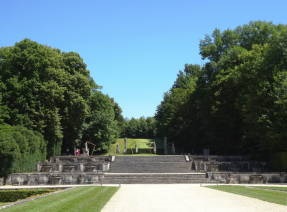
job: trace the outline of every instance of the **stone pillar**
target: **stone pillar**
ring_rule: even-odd
[[[64,164],[60,163],[58,165],[58,171],[61,172],[63,171],[63,165]]]
[[[156,143],[154,139],[153,146],[153,153],[156,154]]]
[[[120,152],[120,148],[118,143],[116,146],[116,153],[119,154]]]
[[[171,151],[174,156],[175,152],[175,148],[174,143],[172,143],[171,150]]]
[[[37,172],[41,172],[41,168],[42,166],[40,162],[38,162],[37,165]]]
[[[85,168],[83,163],[80,163],[79,166],[79,170],[80,172],[84,172],[84,168]]]
[[[127,151],[127,138],[124,138],[124,153],[128,152]]]
[[[208,160],[210,152],[211,151],[207,148],[205,148],[204,150],[203,148],[203,153],[204,157]]]
[[[167,143],[167,137],[164,137],[164,141],[163,145],[164,149],[164,154],[167,155],[168,154]]]

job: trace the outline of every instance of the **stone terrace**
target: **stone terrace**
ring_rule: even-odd
[[[159,183],[165,184],[170,183],[287,183],[287,172],[269,172],[265,163],[255,161],[251,161],[243,157],[233,156],[219,156],[187,155],[161,155],[159,156],[65,156],[53,157],[48,161],[38,163],[37,168],[37,172],[29,173],[16,173],[9,175],[6,180],[6,184],[15,185],[32,185],[55,184],[127,184],[135,183],[139,184],[152,183],[156,184]]]

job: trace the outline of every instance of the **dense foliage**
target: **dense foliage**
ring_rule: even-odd
[[[0,176],[4,176],[11,172],[31,171],[35,169],[35,164],[39,161],[44,160],[46,155],[46,143],[43,137],[40,133],[29,130],[23,127],[19,126],[0,125]]]
[[[0,125],[21,126],[33,131],[37,136],[41,134],[44,138],[47,151],[47,156],[57,155],[65,153],[72,153],[76,146],[80,147],[88,138],[90,142],[96,143],[98,151],[105,151],[110,144],[119,133],[120,124],[123,120],[119,106],[109,97],[101,93],[98,89],[99,88],[90,76],[86,66],[79,54],[72,52],[64,52],[26,39],[12,46],[0,48]],[[10,148],[9,146],[14,145],[12,140],[10,141],[6,140],[5,148]],[[46,151],[43,151],[43,156],[45,156]]]
[[[156,134],[156,126],[155,119],[152,117],[150,117],[146,118],[143,117],[139,118],[125,119],[122,129],[121,137],[134,138],[155,138]]]
[[[162,102],[158,107],[156,117],[159,135],[168,137],[169,141],[175,142],[176,147],[182,151],[200,153],[203,148],[210,148],[211,153],[224,154],[268,154],[274,152],[287,151],[287,145],[287,50],[287,26],[263,22],[252,22],[247,25],[240,26],[233,30],[221,31],[217,29],[210,35],[200,42],[200,52],[206,63],[201,67],[194,65],[186,65],[184,71],[180,72],[172,88],[166,93]]]

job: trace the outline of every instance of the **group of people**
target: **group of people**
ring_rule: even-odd
[[[80,156],[80,149],[76,148],[74,151],[74,155],[76,156]]]
[[[82,150],[82,154],[88,156],[89,156],[89,152],[88,143],[89,143],[95,146],[95,145],[89,142],[85,142],[85,146]],[[81,152],[79,148],[75,148],[74,151],[74,155],[76,156],[80,156],[81,154]]]

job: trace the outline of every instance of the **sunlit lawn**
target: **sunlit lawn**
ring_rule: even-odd
[[[220,185],[216,185],[214,186],[206,186],[209,188],[232,193],[241,195],[258,199],[265,201],[279,204],[283,205],[287,205],[287,187],[273,187],[263,186],[265,187],[257,186],[238,186]]]
[[[89,187],[79,187],[71,189],[61,192],[49,195],[45,197],[30,201],[23,204],[16,205],[6,209],[3,209],[3,211],[19,211],[23,212],[25,211],[29,212],[44,211],[51,211],[55,212],[59,211],[80,211],[85,212],[94,211],[92,212],[100,211],[107,202],[113,195],[118,189],[118,187],[100,187],[93,186]]]
[[[138,149],[151,149],[153,140],[151,139],[140,139],[128,138],[127,141],[127,149],[131,152],[135,154],[135,146],[137,146]],[[117,139],[116,143],[112,144],[107,154],[110,155],[116,155],[116,151],[117,145],[119,145],[119,147],[121,154],[117,154],[118,155],[119,155],[123,154],[124,150],[124,139],[122,138],[118,138],[120,139]],[[155,155],[152,153],[144,153],[142,154],[136,154],[136,155],[140,156],[149,155]]]

